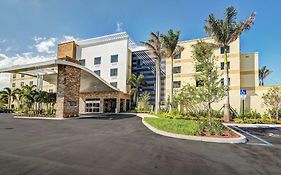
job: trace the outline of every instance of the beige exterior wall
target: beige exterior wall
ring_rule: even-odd
[[[16,77],[14,79],[14,74],[11,74],[10,79],[10,88],[13,89],[20,88],[21,86],[21,84],[26,85],[31,85],[31,81],[33,85],[37,85],[37,77],[31,77],[33,76],[24,75],[23,78],[21,74],[15,74]],[[56,92],[56,86],[45,81],[43,81],[43,91],[52,92]]]
[[[271,87],[259,87],[258,74],[258,53],[248,53],[244,54],[240,53],[240,39],[238,38],[237,40],[230,44],[230,52],[228,55],[228,60],[230,63],[229,76],[230,74],[230,104],[239,114],[242,103],[240,97],[240,89],[247,89],[247,97],[245,103],[246,110],[253,109],[259,112],[263,113],[266,109],[261,98],[261,96]],[[196,82],[194,76],[195,72],[194,62],[192,58],[192,45],[196,44],[198,40],[190,40],[178,43],[185,49],[181,54],[181,59],[174,59],[174,67],[181,66],[181,73],[174,74],[174,81],[181,81],[181,87],[188,83],[195,85]],[[219,73],[222,77],[224,71],[220,69],[220,64],[224,61],[223,56],[220,52],[220,48],[214,51],[214,55],[217,59],[217,64]],[[165,88],[166,100],[169,95],[169,86],[171,79],[169,74],[167,74],[166,79],[166,86]],[[223,106],[223,101],[213,104],[213,108],[217,110],[221,109]],[[170,72],[171,68],[171,60],[166,60],[166,72]],[[213,40],[209,38],[202,38],[206,42],[213,43]]]

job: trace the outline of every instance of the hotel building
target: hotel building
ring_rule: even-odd
[[[154,105],[155,95],[155,64],[153,56],[143,47],[135,44],[126,32],[109,35],[80,41],[64,43],[58,45],[57,60],[39,63],[5,68],[0,70],[0,72],[12,73],[10,84],[11,88],[16,88],[26,84],[36,84],[38,89],[53,92],[57,92],[57,117],[66,117],[85,113],[104,112],[120,112],[128,110],[131,102],[130,87],[126,82],[132,73],[137,74],[143,74],[146,83],[140,91],[148,91],[151,95],[151,104]],[[230,101],[231,107],[239,113],[241,108],[240,89],[247,89],[247,96],[245,102],[246,109],[253,109],[264,113],[266,109],[262,102],[261,95],[271,87],[260,87],[258,82],[258,53],[240,53],[240,40],[239,38],[230,45],[228,51],[229,58],[230,88]],[[194,77],[196,73],[192,57],[192,45],[197,43],[198,39],[194,40],[182,41],[178,44],[184,47],[184,51],[174,59],[174,65],[173,69],[174,79],[174,89],[180,88],[188,83],[196,85],[197,83]],[[162,63],[161,77],[162,81],[161,103],[164,104],[169,94],[169,85],[172,77],[166,73],[171,71],[171,60],[165,58]],[[222,75],[224,67],[222,49],[216,49],[213,54],[217,57],[217,65]],[[213,108],[218,110],[223,107],[223,101],[213,104]],[[206,42],[214,42],[209,38],[202,38]]]

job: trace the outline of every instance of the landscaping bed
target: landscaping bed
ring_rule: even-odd
[[[239,135],[227,127],[226,127],[220,122],[214,121],[208,122],[210,121],[205,121],[185,120],[177,119],[155,118],[144,118],[144,121],[148,123],[150,125],[160,130],[165,131],[170,133],[186,135],[193,136],[216,137],[214,138],[236,138],[240,137]]]

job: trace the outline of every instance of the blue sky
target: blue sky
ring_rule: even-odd
[[[198,38],[206,36],[203,29],[204,23],[209,13],[214,13],[217,17],[222,17],[224,9],[231,5],[235,6],[239,12],[238,19],[243,20],[247,18],[252,11],[256,11],[257,15],[255,24],[251,30],[243,34],[241,40],[241,52],[259,52],[259,64],[268,66],[273,72],[271,76],[266,80],[266,84],[281,84],[281,79],[279,75],[281,74],[281,43],[281,20],[279,12],[281,1],[273,0],[262,1],[252,0],[179,0],[175,1],[169,0],[140,0],[136,1],[132,0],[23,0],[1,0],[0,5],[0,67],[18,64],[29,63],[51,59],[55,57],[56,44],[59,42],[72,39],[84,39],[113,33],[117,31],[126,31],[137,42],[148,39],[149,32],[154,31],[166,32],[170,28],[182,30],[181,40]],[[7,76],[0,76],[0,87],[7,86]]]

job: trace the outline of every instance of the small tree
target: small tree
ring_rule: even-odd
[[[225,88],[221,84],[218,73],[218,68],[215,63],[216,63],[216,59],[213,54],[213,50],[214,48],[212,44],[206,43],[203,41],[199,41],[197,44],[193,45],[193,59],[195,63],[195,67],[198,71],[197,75],[196,73],[195,75],[195,79],[199,82],[197,83],[198,89],[198,93],[199,97],[203,103],[205,103],[208,110],[208,115],[209,119],[211,118],[212,110],[212,106],[211,108],[212,103],[220,101],[224,97],[225,93]]]
[[[3,97],[8,99],[8,108],[11,109],[12,102],[16,99],[16,95],[14,90],[13,90],[8,87],[7,87],[5,88],[4,89],[4,90],[0,92],[0,93]]]
[[[147,92],[143,92],[145,93],[140,94],[138,105],[137,107],[139,109],[137,110],[146,111],[150,110],[150,101],[149,103],[150,98],[150,94]]]
[[[201,110],[200,104],[201,102],[198,89],[194,86],[189,84],[186,84],[179,90],[175,92],[175,96],[174,97],[175,103],[177,103],[180,107],[180,112],[185,112],[190,113],[199,112],[199,110]]]
[[[272,72],[269,68],[268,70],[266,66],[262,66],[259,70],[259,84],[260,86],[264,86],[264,81],[267,77],[267,76],[271,74]]]
[[[262,99],[264,100],[264,104],[268,107],[270,108],[275,112],[276,116],[276,120],[280,119],[279,118],[279,111],[281,107],[281,88],[279,87],[274,87],[270,89],[269,89],[267,93],[263,94]]]
[[[138,97],[140,88],[144,85],[145,81],[144,83],[144,76],[142,74],[138,75],[132,74],[130,78],[127,80],[127,84],[131,86],[131,88],[130,92],[133,97],[133,100],[136,106],[137,106],[138,101]]]

